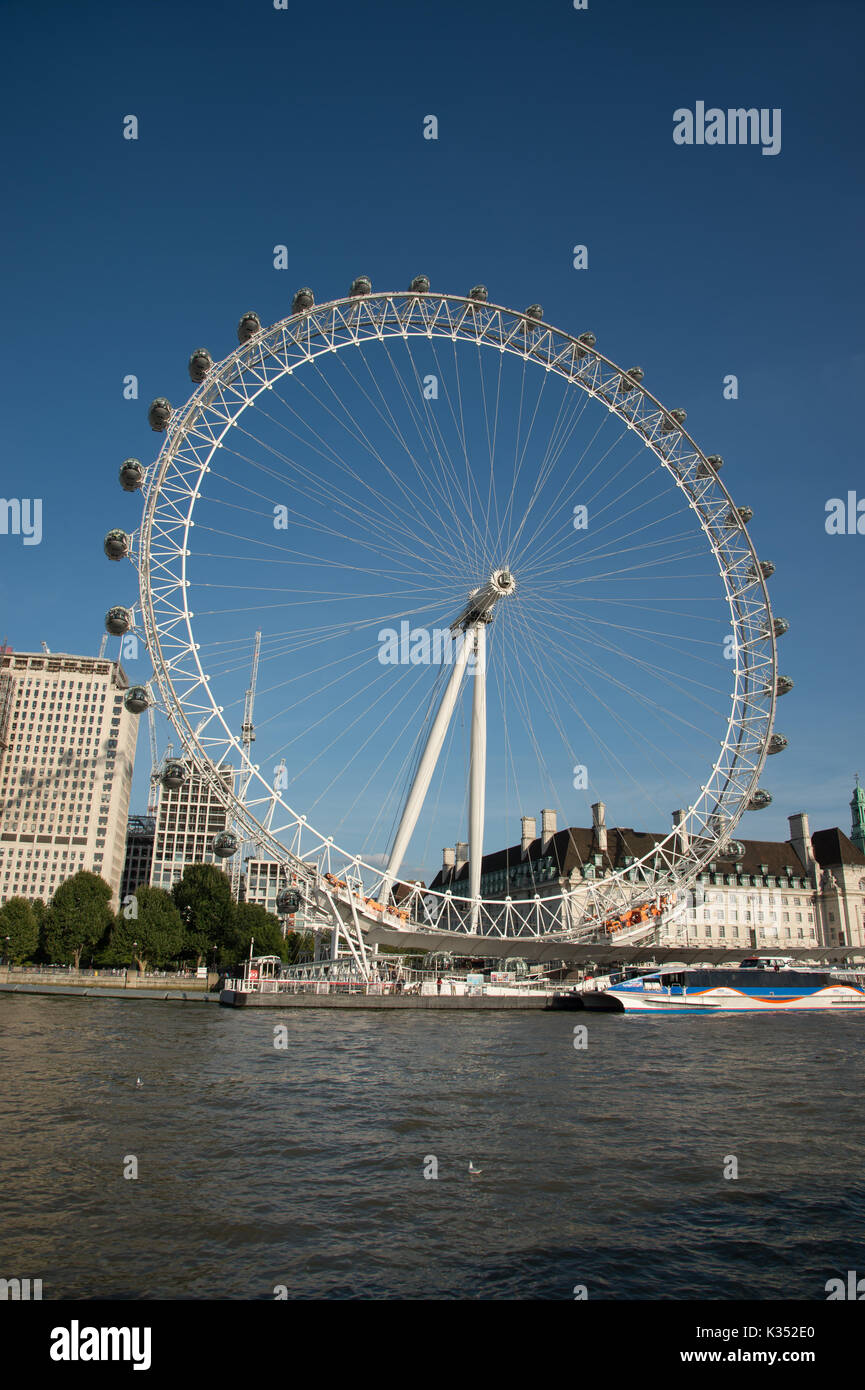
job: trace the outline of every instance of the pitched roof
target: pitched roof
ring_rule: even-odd
[[[835,826],[831,829],[818,831],[812,834],[812,843],[816,860],[822,866],[846,864],[858,867],[865,867],[865,856],[842,830]]]
[[[591,828],[569,827],[554,834],[545,846],[540,837],[535,838],[524,853],[519,843],[483,856],[482,869],[483,874],[510,869],[526,863],[529,867],[528,878],[536,861],[551,855],[559,875],[567,877],[574,869],[579,870],[598,853]],[[719,853],[716,857],[719,872],[735,872],[734,866],[741,864],[740,872],[747,875],[759,875],[764,864],[768,875],[778,877],[790,872],[798,878],[806,875],[806,867],[790,841],[736,840],[732,841],[744,847],[744,854]],[[642,832],[629,827],[607,827],[607,850],[601,857],[601,867],[610,870],[623,867],[626,855],[640,858],[651,852],[654,845],[664,840],[669,832]],[[847,864],[865,867],[865,856],[838,827],[813,833],[812,840],[815,858],[821,866]],[[468,882],[468,864],[454,878],[444,877],[441,870],[432,878],[431,889],[449,887]]]

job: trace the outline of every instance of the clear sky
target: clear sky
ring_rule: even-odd
[[[777,726],[791,744],[763,775],[774,805],[741,821],[743,836],[786,837],[786,814],[806,808],[815,827],[848,823],[854,770],[865,772],[861,614],[865,535],[826,535],[827,500],[865,494],[860,425],[863,379],[861,82],[865,12],[858,0],[820,5],[747,0],[713,5],[639,0],[539,3],[290,4],[284,12],[267,0],[136,5],[13,3],[4,6],[5,333],[3,497],[42,498],[42,543],[0,534],[0,634],[16,648],[97,652],[106,607],[133,599],[132,575],[104,559],[101,540],[109,526],[136,527],[139,501],[120,492],[116,469],[129,453],[150,462],[159,443],[144,417],[153,396],[186,399],[188,353],[205,344],[218,359],[235,347],[238,316],[253,307],[267,324],[288,315],[294,290],[309,283],[320,302],[346,293],[353,276],[368,273],[376,289],[404,289],[414,274],[428,274],[434,288],[460,294],[480,280],[501,305],[543,304],[547,320],[575,333],[590,327],[615,361],[641,364],[661,401],[688,409],[688,427],[706,451],[725,456],[724,480],[737,500],[754,508],[751,537],[777,569],[770,583],[775,612],[791,621],[780,664],[796,687],[780,704]],[[673,143],[674,110],[705,107],[781,110],[781,150]],[[135,810],[146,801],[146,731],[142,729]],[[123,400],[125,375],[139,377],[139,400]],[[123,139],[123,117],[138,116],[139,139]],[[273,268],[274,245],[288,246],[288,270]],[[588,247],[588,269],[573,269],[574,245]],[[438,116],[438,140],[422,138],[426,115]],[[738,377],[738,400],[723,399],[726,375]]]

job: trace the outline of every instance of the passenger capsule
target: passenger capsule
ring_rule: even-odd
[[[230,831],[224,831],[217,834],[211,843],[212,853],[219,858],[228,858],[236,854],[239,847],[239,842],[236,836]]]
[[[759,562],[757,567],[753,563],[748,567],[747,576],[755,580],[758,576],[758,568],[764,579],[770,578],[775,573],[775,565],[771,562]]]
[[[414,276],[408,287],[410,293],[419,294],[424,294],[429,292],[430,288],[430,281],[425,275]]]
[[[770,793],[762,789],[758,789],[754,793],[748,803],[748,809],[754,811],[764,809],[770,805],[773,799]]]
[[[237,332],[238,342],[243,344],[249,341],[261,331],[262,325],[259,317],[254,311],[249,311],[243,315],[238,324]]]
[[[110,635],[121,636],[130,630],[132,626],[132,614],[128,608],[118,606],[110,608],[105,616],[105,629]]]
[[[213,365],[212,357],[206,349],[201,348],[194,351],[189,359],[188,368],[190,379],[196,384],[201,384],[209,373]]]
[[[776,754],[786,749],[788,745],[787,738],[779,734],[773,734],[769,741],[767,752],[769,755]]]
[[[293,914],[297,912],[300,906],[301,901],[300,894],[297,889],[289,888],[284,888],[279,892],[276,902],[277,909],[280,913],[287,914]]]
[[[754,514],[753,509],[746,505],[731,508],[726,514],[725,519],[725,525],[729,527],[737,527],[741,524],[746,525],[752,520]]]
[[[482,303],[488,302],[488,292],[486,286],[479,284],[472,287],[468,293],[468,298]]]
[[[638,366],[628,370],[620,379],[619,386],[620,391],[625,394],[631,391],[642,382],[644,375],[643,370]]]
[[[532,304],[525,311],[526,318],[539,322],[543,322],[543,307],[539,304]]]
[[[663,420],[661,426],[661,434],[668,434],[684,425],[687,415],[685,410],[679,408],[669,411]]]
[[[724,859],[728,857],[735,859],[743,858],[746,851],[744,844],[736,840],[729,840],[724,848],[723,855]]]
[[[775,618],[773,621],[774,636],[777,638],[789,631],[789,621],[783,618]]]
[[[706,457],[705,463],[701,460],[698,464],[697,471],[697,475],[701,477],[713,476],[717,474],[723,466],[723,460],[722,456],[712,455]]]
[[[148,418],[151,428],[154,432],[161,432],[165,430],[172,414],[172,408],[170,402],[165,398],[155,398],[148,409]]]
[[[794,684],[793,680],[786,676],[778,676],[776,684],[776,696],[780,697],[788,693],[793,688]]]
[[[119,481],[124,491],[135,492],[141,488],[144,477],[144,469],[139,460],[131,457],[123,461],[119,471]]]
[[[188,773],[185,763],[178,759],[167,759],[163,768],[160,780],[163,787],[170,791],[178,791],[188,779]]]
[[[120,529],[113,529],[106,534],[104,541],[104,551],[109,560],[120,561],[128,556],[131,548],[129,535]]]
[[[587,331],[578,335],[577,340],[578,344],[584,344],[586,348],[593,348],[597,342],[596,337],[591,331]],[[578,347],[576,351],[576,358],[581,359],[588,355],[583,347]]]
[[[127,691],[124,697],[124,706],[131,714],[138,715],[143,713],[149,708],[150,702],[147,689],[142,686],[132,686]]]
[[[292,303],[292,313],[296,314],[309,311],[313,308],[315,303],[314,294],[311,288],[307,287],[303,287],[295,293]]]
[[[372,289],[371,279],[365,276],[358,276],[352,283],[349,293],[350,297],[362,297],[370,294]]]

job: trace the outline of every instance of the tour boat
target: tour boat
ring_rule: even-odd
[[[797,1012],[831,1009],[865,1009],[865,974],[861,971],[800,968],[778,960],[771,963],[758,957],[733,968],[722,967],[663,969],[584,996],[582,1002],[585,1009],[663,1014],[678,1013],[753,1012]]]

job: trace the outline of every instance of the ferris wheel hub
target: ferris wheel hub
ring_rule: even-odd
[[[516,581],[511,570],[505,566],[493,571],[486,583],[470,593],[467,604],[451,625],[451,630],[465,630],[480,623],[487,623],[491,621],[495,603],[502,598],[512,596],[516,589]]]

